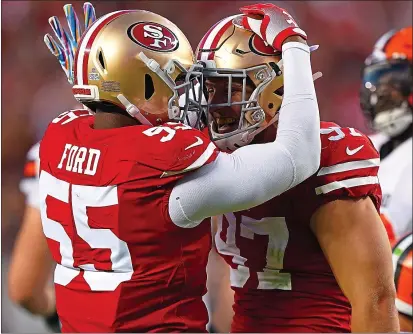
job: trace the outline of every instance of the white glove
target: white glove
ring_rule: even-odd
[[[252,31],[259,36],[268,44],[278,51],[282,51],[282,43],[289,37],[298,35],[307,40],[307,35],[303,30],[299,28],[297,24],[290,14],[283,9],[273,4],[256,4],[242,7],[239,9],[245,15],[242,19],[242,24],[245,29]]]

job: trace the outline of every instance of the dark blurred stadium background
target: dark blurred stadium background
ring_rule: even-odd
[[[24,198],[17,187],[22,174],[25,155],[30,146],[41,138],[47,124],[56,114],[74,106],[76,102],[71,94],[70,87],[58,63],[43,44],[43,37],[46,32],[51,32],[48,22],[49,16],[58,15],[61,22],[65,22],[62,6],[71,1],[2,1],[1,20],[2,58],[2,332],[45,332],[42,321],[33,317],[11,305],[7,298],[6,286],[8,261],[14,240],[23,212]],[[344,126],[352,126],[369,133],[359,107],[359,95],[360,73],[364,58],[368,55],[376,39],[388,30],[412,24],[412,1],[276,1],[275,3],[288,11],[308,33],[310,44],[319,44],[320,48],[312,57],[313,71],[323,71],[323,78],[316,82],[316,86],[322,120],[338,122]],[[238,13],[238,7],[255,1],[170,1],[94,1],[97,16],[120,9],[146,9],[164,16],[177,24],[186,34],[194,49],[205,32],[221,18]],[[72,3],[80,15],[83,2],[77,1]]]

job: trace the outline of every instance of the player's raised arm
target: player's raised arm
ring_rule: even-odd
[[[313,80],[310,59],[310,51],[303,37],[302,30],[295,26],[291,30],[290,16],[283,13],[281,9],[274,6],[272,13],[264,12],[265,20],[249,20],[242,23],[248,28],[259,31],[261,23],[266,21],[268,25],[267,39],[277,40],[276,45],[271,40],[269,44],[282,49],[284,82],[284,96],[280,112],[277,139],[270,143],[243,147],[231,154],[220,153],[215,161],[186,176],[174,187],[169,202],[169,210],[172,220],[178,225],[186,227],[196,226],[206,217],[233,211],[238,211],[259,205],[293,187],[315,173],[319,167],[321,146],[319,134],[320,128],[319,113]],[[249,15],[248,9],[243,10]]]

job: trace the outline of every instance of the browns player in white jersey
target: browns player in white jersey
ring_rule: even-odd
[[[379,156],[367,136],[352,128],[343,128],[331,122],[321,122],[322,151],[320,169],[310,178],[282,195],[251,209],[218,216],[218,230],[215,236],[216,248],[230,266],[231,286],[235,293],[232,332],[327,332],[398,331],[398,326],[392,270],[391,249],[378,212],[382,200],[378,177]],[[282,76],[266,85],[260,82],[268,70],[282,71],[282,64],[286,65],[285,52],[281,53],[271,47],[279,45],[271,23],[279,19],[279,9],[274,4],[246,6],[242,11],[254,17],[240,16],[223,19],[210,29],[198,45],[197,58],[211,68],[206,81],[208,94],[210,129],[211,137],[222,150],[231,151],[250,143],[264,143],[275,138],[282,119],[276,126],[272,125],[280,105],[289,103],[283,91],[292,82]],[[266,37],[266,45],[258,35],[243,29],[240,25]],[[292,29],[300,30],[285,11]],[[258,100],[259,104],[252,103],[250,99]]]
[[[362,77],[363,81],[361,88],[361,106],[375,133],[371,138],[374,144],[380,153],[381,161],[379,176],[383,193],[381,212],[382,218],[386,225],[391,241],[394,242],[403,236],[412,231],[412,161],[413,99],[412,56],[413,42],[412,27],[407,27],[402,29],[392,30],[383,35],[376,43],[370,56],[366,59]]]
[[[391,242],[394,246],[393,253],[393,259],[397,294],[396,305],[399,312],[400,326],[401,331],[412,331],[412,233],[412,160],[413,82],[412,73],[413,31],[412,27],[392,30],[383,35],[376,43],[371,54],[367,57],[363,71],[361,91],[361,106],[375,133],[371,137],[375,147],[380,151],[381,163],[379,174],[383,195],[381,211],[381,216],[386,228]]]
[[[204,331],[208,318],[202,299],[206,283],[205,267],[211,243],[210,226],[201,222],[212,215],[259,205],[306,179],[318,169],[320,152],[319,119],[307,45],[294,43],[296,32],[285,30],[285,20],[280,22],[279,31],[283,36],[282,47],[289,54],[285,56],[285,77],[302,84],[286,86],[285,93],[290,103],[282,108],[283,114],[280,118],[279,136],[274,142],[243,148],[232,154],[221,153],[202,131],[205,117],[201,107],[202,67],[194,64],[194,54],[184,34],[170,21],[154,13],[137,10],[111,12],[97,20],[82,37],[74,62],[74,81],[73,92],[77,100],[86,105],[94,114],[81,110],[65,112],[53,120],[46,131],[40,146],[40,204],[44,234],[57,265],[55,273],[56,302],[63,332],[127,332]],[[235,194],[241,182],[249,189],[234,196],[225,196],[225,190]],[[182,89],[184,104],[178,103]],[[303,93],[307,96],[304,102],[299,95]]]

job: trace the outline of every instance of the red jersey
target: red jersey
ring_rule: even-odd
[[[321,205],[337,199],[358,198],[370,196],[378,211],[381,200],[381,192],[377,175],[379,164],[379,156],[368,137],[351,128],[341,128],[333,123],[321,122],[321,139],[322,143],[321,162],[318,172],[305,181],[281,195],[252,209],[221,216],[215,240],[218,251],[230,266],[231,285],[235,292],[234,313],[232,332],[349,332],[351,311],[349,302],[342,292],[323,253],[317,240],[310,227],[311,216]]]
[[[93,129],[93,117],[84,111],[71,111],[61,115],[50,124],[41,143],[40,199],[43,228],[54,259],[58,264],[55,273],[56,303],[63,332],[155,332],[178,331],[205,332],[208,316],[202,298],[206,291],[206,264],[211,245],[210,224],[202,224],[190,229],[180,228],[171,221],[168,211],[169,196],[176,182],[187,172],[215,160],[217,149],[204,134],[183,124],[169,123],[156,127],[136,126],[99,130]]]

